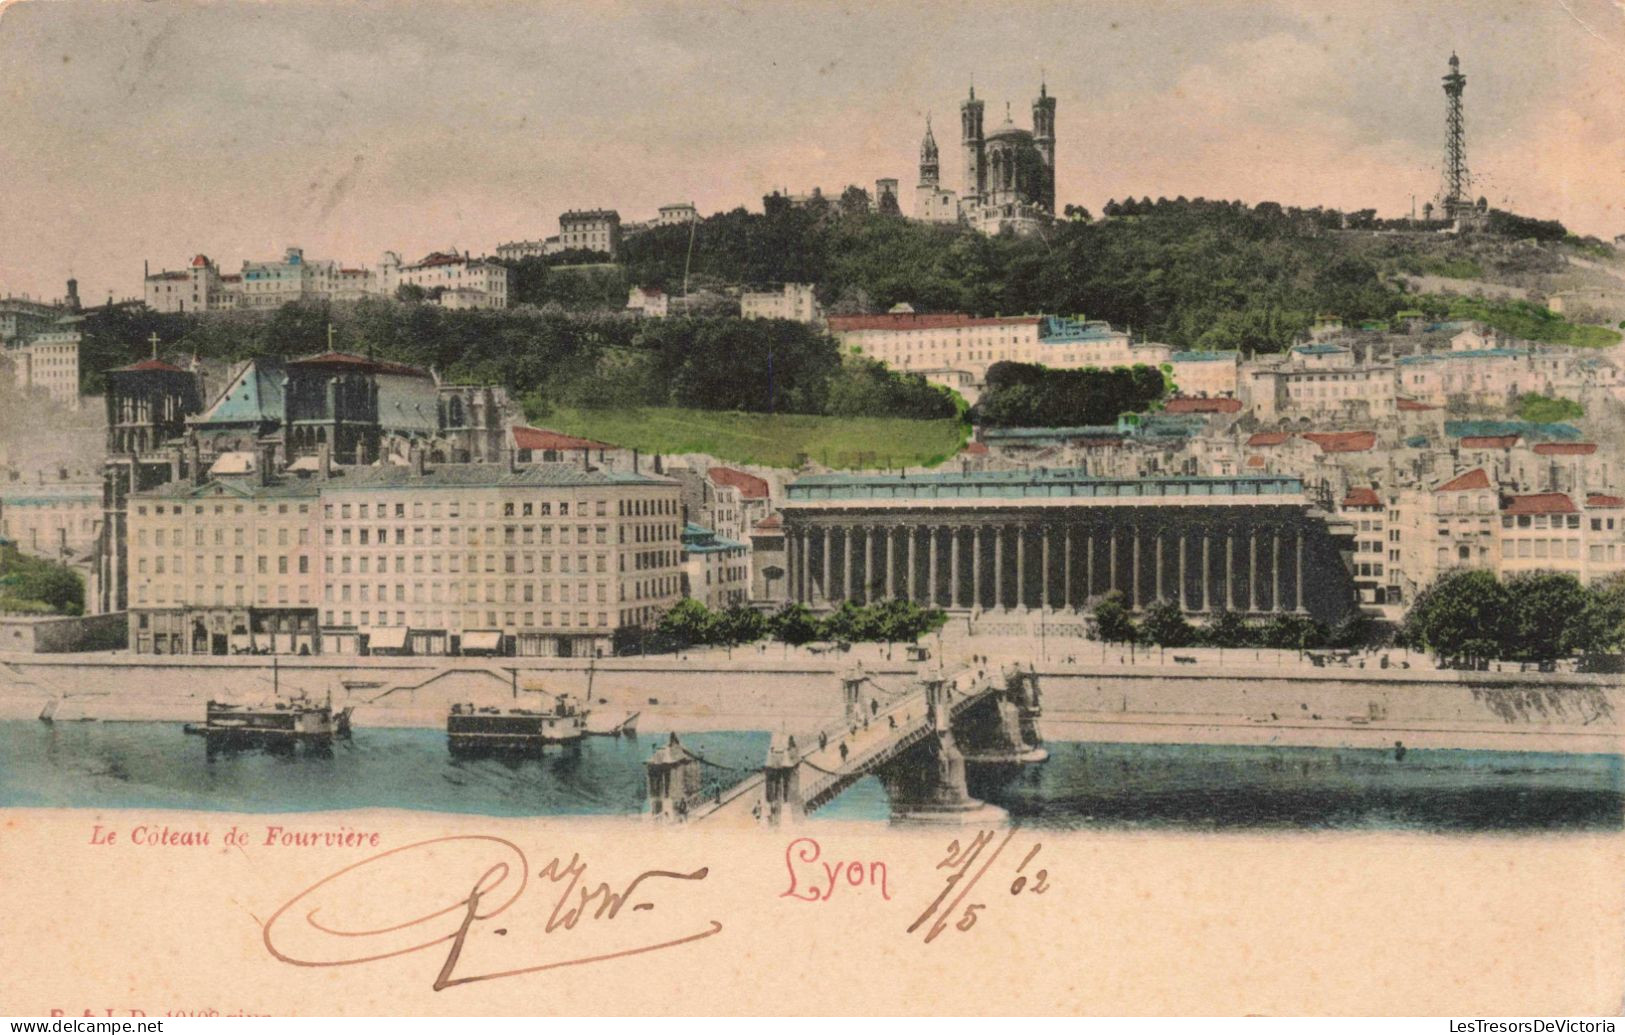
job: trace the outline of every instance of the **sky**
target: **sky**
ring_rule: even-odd
[[[1611,239],[1625,223],[1625,0],[1404,0],[1139,0],[1135,2],[697,2],[302,2],[221,3],[0,0],[0,293],[56,298],[72,274],[86,302],[140,295],[142,267],[179,268],[203,251],[229,272],[297,244],[311,257],[372,266],[386,248],[413,259],[441,247],[486,254],[502,241],[555,234],[560,210],[612,206],[628,221],[651,218],[660,204],[693,200],[703,213],[761,205],[762,193],[900,179],[907,211],[926,116],[932,116],[947,186],[960,186],[958,106],[973,79],[991,130],[1010,111],[1026,127],[1041,76],[1057,102],[1057,200],[1098,211],[1113,196],[1199,196],[1406,213],[1438,193],[1444,133],[1443,73],[1454,50],[1467,77],[1468,158],[1478,192],[1495,204]]]

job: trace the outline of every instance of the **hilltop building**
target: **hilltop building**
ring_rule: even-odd
[[[810,323],[818,323],[822,317],[822,310],[817,301],[813,284],[786,283],[775,289],[742,291],[740,299],[741,317],[749,319],[779,319]]]
[[[613,260],[620,254],[622,235],[621,218],[617,210],[594,209],[566,211],[559,216],[560,231],[557,235],[537,240],[521,240],[501,244],[494,250],[498,258],[511,261],[529,257],[552,255],[567,251],[581,250],[604,253]],[[669,206],[674,221],[684,218],[683,206]],[[661,220],[666,219],[666,206],[661,211]],[[693,205],[687,205],[687,213],[693,213]]]
[[[990,132],[984,132],[984,102],[976,98],[974,86],[961,106],[961,148],[964,162],[962,186],[958,193],[943,184],[939,150],[929,121],[923,138],[913,214],[916,219],[942,223],[963,223],[990,235],[1006,231],[1024,234],[1035,233],[1053,220],[1055,209],[1055,100],[1041,83],[1040,96],[1033,102],[1031,131],[1015,126],[1007,105],[1006,119]]]
[[[387,253],[381,271],[381,278],[395,287],[409,285],[423,288],[430,300],[449,309],[504,309],[508,306],[509,270],[500,264],[482,259],[472,259],[467,252],[450,251],[432,252],[414,264],[397,266],[398,258],[392,253]]]

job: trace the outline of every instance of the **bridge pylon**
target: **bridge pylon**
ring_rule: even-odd
[[[763,771],[762,806],[759,820],[766,825],[777,825],[784,822],[798,822],[806,817],[805,801],[801,789],[800,771],[802,756],[793,735],[777,732],[772,739]]]
[[[645,763],[646,770],[650,818],[658,822],[682,823],[687,821],[691,810],[700,800],[702,791],[699,760],[684,748],[674,731],[665,745],[659,748]]]
[[[1007,816],[1004,810],[970,796],[966,780],[965,757],[956,744],[952,727],[952,689],[943,673],[938,670],[922,674],[925,691],[927,715],[932,732],[930,749],[935,765],[923,771],[894,764],[881,773],[893,800],[893,821],[902,823],[957,824],[1000,822]]]
[[[1033,764],[1047,760],[1049,752],[1040,745],[1035,721],[1040,711],[1037,673],[1030,668],[1024,670],[1018,665],[1005,670],[1003,688],[994,698],[995,720],[985,728],[984,742],[968,752],[969,760],[976,763]]]

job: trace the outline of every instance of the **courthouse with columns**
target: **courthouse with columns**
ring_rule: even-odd
[[[1335,624],[1354,607],[1354,589],[1342,549],[1296,476],[1098,478],[1074,469],[908,475],[813,475],[790,484],[783,507],[789,599],[820,609],[899,598],[960,612],[1078,610],[1114,588],[1136,610],[1167,600],[1194,614],[1227,611],[1258,615],[1293,611]]]

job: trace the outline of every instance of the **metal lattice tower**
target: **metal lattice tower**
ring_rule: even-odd
[[[1443,87],[1447,97],[1447,127],[1444,166],[1443,207],[1448,215],[1453,216],[1460,210],[1471,208],[1471,179],[1466,160],[1465,131],[1462,101],[1466,78],[1459,70],[1459,59],[1453,52],[1449,61],[1450,71],[1443,79]]]

